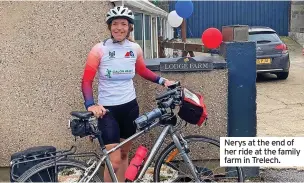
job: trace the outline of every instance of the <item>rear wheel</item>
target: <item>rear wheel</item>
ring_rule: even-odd
[[[243,170],[239,167],[234,167],[228,169],[224,167],[220,167],[220,160],[219,162],[220,154],[220,143],[219,141],[202,136],[198,135],[194,135],[192,136],[188,136],[184,138],[187,142],[190,152],[187,154],[192,161],[196,168],[199,173],[198,176],[202,182],[211,182],[215,181],[220,182],[244,182]],[[154,170],[153,181],[156,182],[195,182],[187,166],[178,152],[176,147],[174,143],[171,143],[161,152],[155,164]]]
[[[282,72],[276,73],[278,79],[283,80],[287,79],[289,75],[289,71],[287,72]]]
[[[39,164],[33,167],[27,171],[17,179],[17,182],[72,182],[78,182],[84,175],[85,171],[88,167],[88,165],[82,162],[74,160],[63,160],[56,162],[57,172],[56,176],[55,174],[55,166],[53,162],[54,161],[47,161]],[[100,178],[96,175],[94,175],[90,182],[101,182]]]

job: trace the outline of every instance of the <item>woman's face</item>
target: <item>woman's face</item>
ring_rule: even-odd
[[[125,38],[126,38],[127,35],[129,30],[129,24],[127,20],[125,19],[116,19],[112,21],[111,28],[111,32],[115,40],[120,41],[121,41]]]

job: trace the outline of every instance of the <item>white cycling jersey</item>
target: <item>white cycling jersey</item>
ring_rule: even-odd
[[[82,87],[85,100],[86,107],[94,104],[92,92],[92,77],[94,78],[96,70],[98,73],[98,104],[105,106],[110,106],[124,104],[136,98],[135,87],[134,89],[133,79],[136,73],[153,82],[161,84],[163,79],[145,67],[142,50],[138,44],[127,40],[123,44],[113,43],[112,38],[104,42],[99,43],[94,46],[89,54],[83,79],[83,83]]]

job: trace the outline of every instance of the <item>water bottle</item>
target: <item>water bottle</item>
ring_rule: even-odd
[[[144,162],[147,155],[148,149],[145,147],[141,145],[142,146],[139,146],[132,160],[131,160],[129,165],[125,173],[125,178],[130,181],[134,181],[135,180],[138,173],[140,169]]]

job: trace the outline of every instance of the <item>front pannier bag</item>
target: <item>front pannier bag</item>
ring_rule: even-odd
[[[190,90],[186,88],[183,88],[181,93],[182,95],[182,103],[180,109],[178,113],[178,116],[182,119],[191,124],[201,126],[207,119],[208,114],[207,111],[203,96]]]

